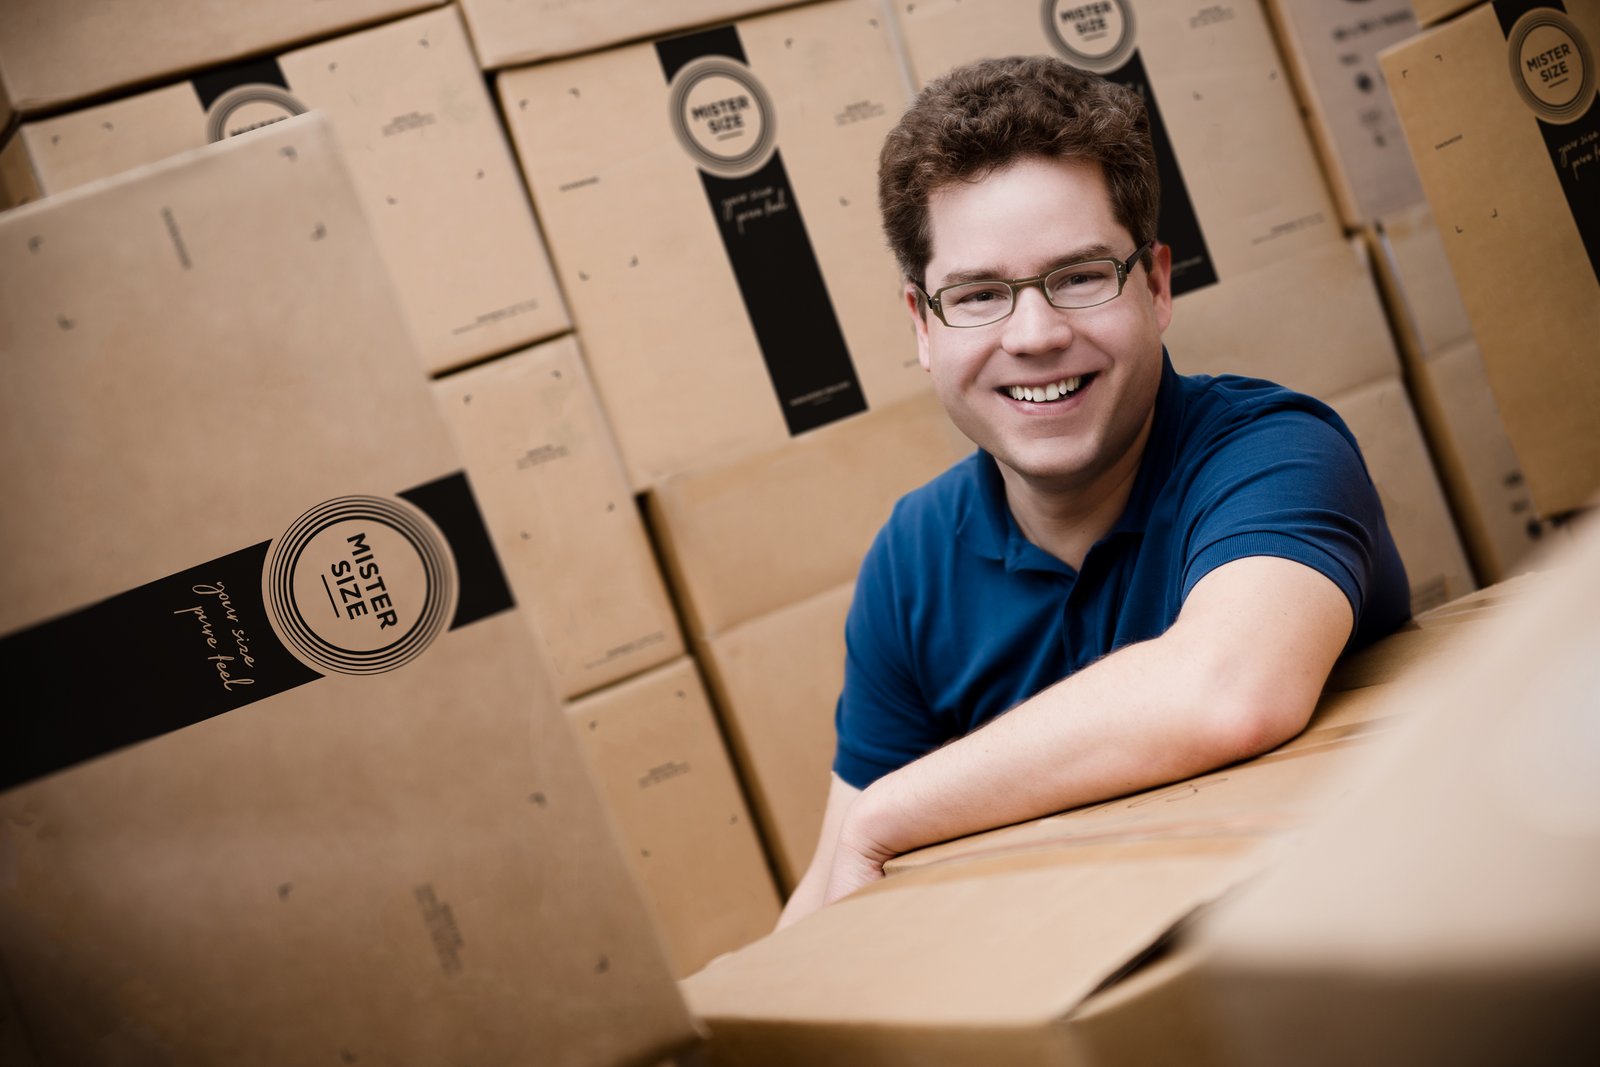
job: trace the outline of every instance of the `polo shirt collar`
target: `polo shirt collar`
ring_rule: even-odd
[[[1032,568],[1071,572],[1071,568],[1025,539],[1006,502],[1004,483],[994,458],[980,449],[975,458],[975,489],[958,523],[957,534],[981,557],[1006,564],[1007,569]],[[1123,512],[1107,536],[1144,533],[1161,490],[1171,473],[1177,452],[1185,402],[1180,381],[1163,346],[1161,375],[1152,426],[1133,489]]]

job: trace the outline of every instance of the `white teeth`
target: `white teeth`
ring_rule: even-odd
[[[1071,395],[1081,388],[1083,380],[1082,376],[1074,376],[1043,387],[1014,386],[1008,388],[1008,393],[1013,399],[1034,402],[1049,402]]]

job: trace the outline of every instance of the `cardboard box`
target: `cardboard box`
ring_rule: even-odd
[[[575,340],[570,336],[435,381],[434,392],[466,461],[512,589],[553,662],[561,695],[569,699],[682,656],[684,645],[674,608]]]
[[[568,705],[567,716],[617,826],[618,834],[667,944],[676,975],[686,977],[716,958],[772,931],[781,907],[767,862],[706,693],[692,659],[682,659]]]
[[[1171,324],[1163,338],[1179,373],[1238,374],[1266,379],[1323,399],[1398,373],[1399,364],[1389,326],[1373,280],[1367,254],[1359,242],[1329,242],[1283,261],[1239,275],[1231,285],[1217,285],[1192,292],[1176,301]]]
[[[1381,500],[1390,530],[1404,563],[1410,584],[1412,611],[1421,612],[1471,592],[1476,584],[1403,382],[1397,376],[1327,399],[1356,437]]]
[[[1600,408],[1600,361],[1594,358],[1596,336],[1600,336],[1600,201],[1590,187],[1600,138],[1600,106],[1595,106],[1596,47],[1600,45],[1600,9],[1591,3],[1535,5],[1527,0],[1502,0],[1481,6],[1382,54],[1382,63],[1478,343],[1499,409],[1540,514],[1553,517],[1586,505],[1600,487],[1600,434],[1594,433],[1594,412]]]
[[[1315,0],[1267,0],[1267,8],[1345,226],[1353,229],[1423,201],[1423,193],[1378,62],[1378,52],[1415,34],[1418,25],[1409,0],[1380,0],[1375,4],[1332,4]]]
[[[1157,235],[1173,248],[1173,292],[1180,297],[1213,286],[1232,289],[1235,277],[1339,239],[1341,227],[1262,9],[1255,2],[1192,7],[1147,0],[1098,0],[1092,4],[1061,2],[1041,6],[1001,0],[921,0],[895,8],[914,78],[920,85],[956,66],[986,57],[1047,53],[1140,90],[1149,105],[1163,195]],[[1242,298],[1237,309],[1241,319],[1253,305]]]
[[[1410,368],[1440,352],[1473,339],[1471,323],[1452,272],[1442,236],[1427,204],[1423,204],[1379,219],[1368,233],[1376,275],[1388,306],[1403,360]]]
[[[905,103],[896,59],[873,2],[846,0],[816,4],[676,38],[505,72],[498,78],[501,97],[591,368],[636,489],[645,489],[672,475],[733,460],[869,408],[875,408],[927,389],[904,308],[898,272],[882,242],[876,207],[877,152]]]
[[[19,710],[0,721],[0,953],[31,1050],[42,1063],[288,1063],[542,1060],[595,1066],[662,1056],[692,1040],[692,1027],[564,721],[541,656],[515,611],[468,482],[422,379],[361,205],[324,120],[313,114],[0,216],[0,450],[12,457],[0,534],[0,670]]]
[[[1596,1051],[1591,1009],[1600,993],[1600,914],[1592,891],[1600,872],[1600,798],[1594,746],[1596,590],[1600,588],[1600,543],[1590,530],[1533,588],[1535,593],[1506,606],[1423,672],[1392,688],[1388,700],[1412,718],[1389,752],[1260,879],[1195,927],[1193,943],[1218,1022],[1239,1064],[1578,1063]]]
[[[642,4],[628,0],[459,0],[485,71],[599,49],[628,41],[660,36],[674,31],[726,21],[783,5],[793,0],[679,0]]]
[[[1477,347],[1470,339],[1417,366],[1410,377],[1411,390],[1466,547],[1480,578],[1496,583],[1535,564],[1542,548],[1557,535],[1552,523],[1538,518],[1519,463],[1499,417]]]
[[[1424,27],[1435,25],[1482,2],[1482,0],[1411,0],[1411,4],[1420,25]]]
[[[667,479],[646,495],[648,512],[690,630],[700,639],[854,580],[868,548],[899,497],[937,476],[976,447],[950,421],[936,397],[930,392],[825,428],[744,460]]]
[[[6,183],[21,192],[53,193],[316,108],[329,114],[372,221],[373,232],[399,288],[403,311],[421,349],[423,366],[432,373],[566,331],[569,319],[499,117],[476,65],[457,11],[447,8],[237,67],[210,71],[186,82],[20,127],[15,143],[25,174]]]
[[[216,4],[213,0],[121,0],[113,5],[94,0],[7,0],[4,35],[0,35],[0,130],[12,110],[25,115],[59,108],[95,96],[344,31],[436,5],[439,0],[343,0],[335,5],[317,0],[288,0],[267,5]]]
[[[732,752],[749,795],[784,895],[792,891],[813,856],[822,825],[835,746],[834,711],[844,678],[844,624],[854,590],[854,581],[717,634],[697,648]]]
[[[1146,971],[1138,964],[1181,936],[1184,921],[1274,863],[1289,833],[1343,804],[1343,794],[1395,743],[1407,706],[1384,698],[1391,686],[1369,686],[1326,694],[1306,732],[1278,750],[1200,778],[902,856],[888,878],[712,965],[682,985],[692,1009],[711,1029],[706,1059],[713,1064],[950,1065],[976,1063],[1092,1064],[1161,1062],[1159,1036],[1177,1033],[1190,1042],[1207,1036],[1208,1015],[1182,981],[1191,964],[1178,954]],[[1231,1063],[1203,1043],[1164,1049],[1170,1062]],[[1443,631],[1460,640],[1494,615],[1486,611]],[[1415,646],[1409,647],[1403,674],[1419,669]],[[1422,661],[1443,653],[1429,645]]]

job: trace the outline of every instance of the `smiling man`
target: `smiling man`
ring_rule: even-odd
[[[1146,113],[1138,94],[1045,57],[975,63],[928,85],[887,140],[880,163],[880,209],[901,269],[921,362],[950,417],[979,451],[900,501],[863,563],[847,625],[846,679],[837,709],[838,749],[817,853],[783,914],[785,924],[880,877],[885,860],[917,847],[1193,776],[1281,744],[1303,728],[1337,656],[1393,628],[1408,615],[1406,578],[1356,443],[1338,416],[1320,402],[1257,379],[1177,376],[1161,342],[1172,315],[1171,252],[1155,232],[1159,187]]]

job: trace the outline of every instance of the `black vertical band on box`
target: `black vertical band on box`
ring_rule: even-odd
[[[1594,188],[1594,173],[1586,190],[1579,181],[1575,159],[1586,153],[1592,160],[1600,151],[1600,91],[1592,96],[1583,115],[1570,123],[1552,123],[1535,116],[1542,137],[1597,282],[1600,282],[1600,192]],[[1566,14],[1562,0],[1494,0],[1492,6],[1509,43],[1514,26],[1528,12],[1545,7]],[[1594,164],[1594,172],[1600,175],[1600,164]]]
[[[768,162],[752,174],[730,178],[699,169],[707,198],[790,436],[794,436],[866,410],[867,403],[779,150],[774,149]],[[723,56],[749,66],[736,27],[730,25],[656,41],[656,50],[668,84],[684,66],[702,57]],[[754,197],[788,204],[786,210],[765,216],[749,235],[722,205]]]
[[[1135,50],[1123,66],[1105,75],[1106,79],[1137,92],[1145,102],[1161,188],[1156,237],[1172,248],[1172,260],[1171,295],[1177,296],[1215,284],[1218,276],[1195,209],[1139,52]]]
[[[0,719],[0,790],[8,788],[243,707],[324,677],[291,654],[271,627],[263,595],[263,576],[272,542],[265,541],[181,571],[0,639],[0,685],[9,698]],[[514,600],[464,472],[456,473],[398,494],[428,515],[445,536],[456,566],[459,592],[452,630],[512,608]],[[250,683],[225,686],[217,674],[195,660],[199,620],[188,608],[203,603],[217,647],[218,662]],[[239,651],[220,598],[196,596],[196,586],[224,589],[246,634],[253,667],[239,666]]]
[[[200,100],[202,111],[208,111],[223,94],[242,85],[274,85],[286,90],[290,87],[277,59],[269,56],[214,68],[193,77],[190,82]]]

